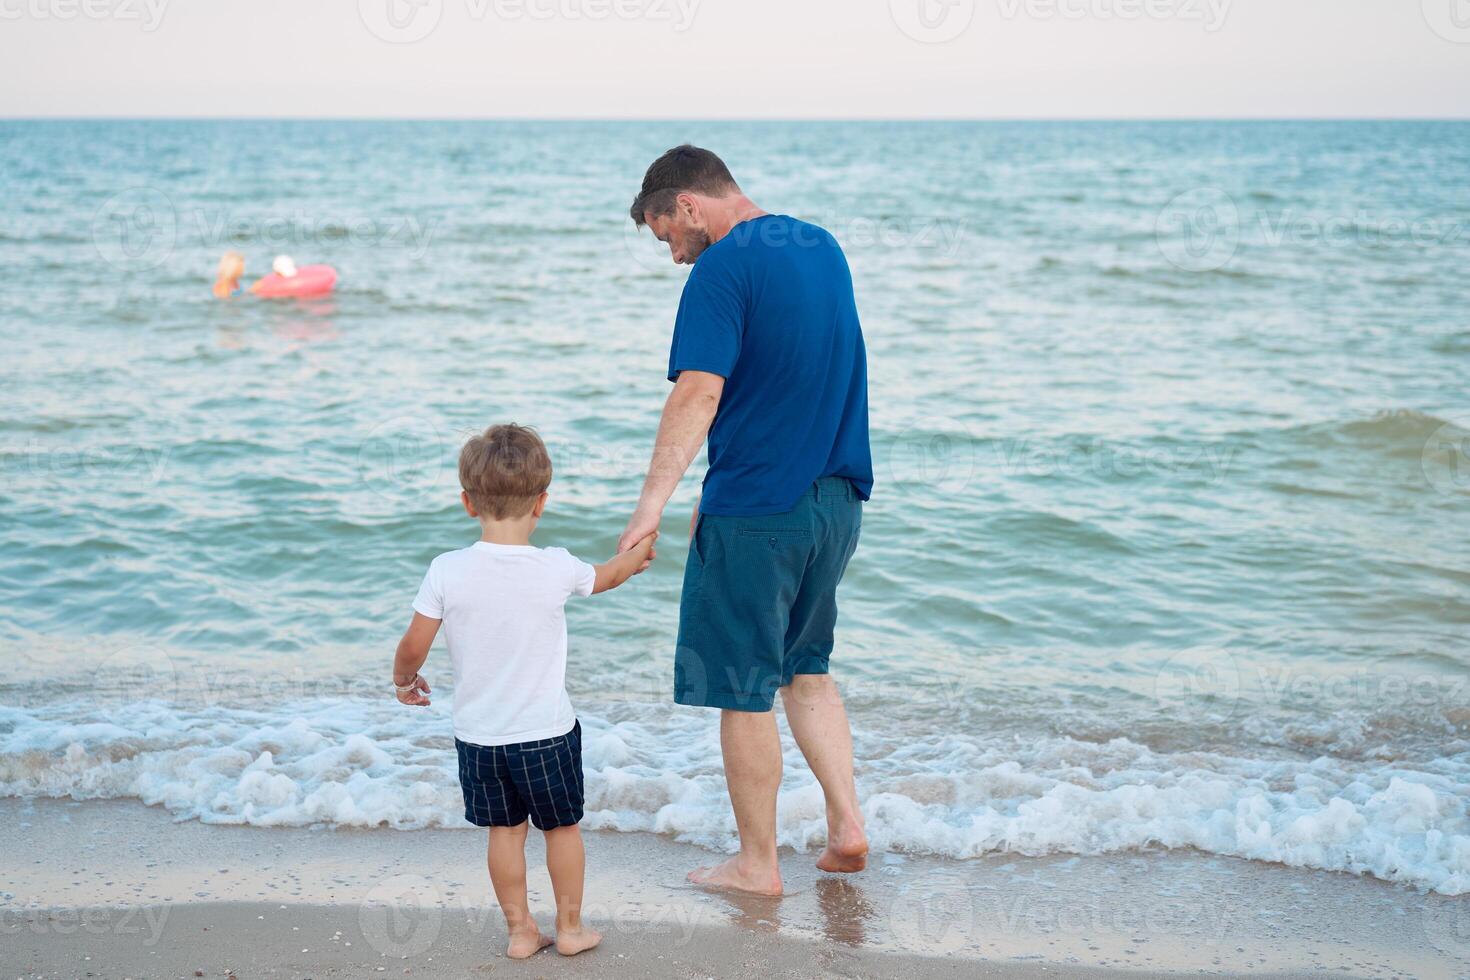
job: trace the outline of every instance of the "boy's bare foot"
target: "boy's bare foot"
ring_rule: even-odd
[[[688,874],[688,881],[707,888],[738,891],[761,895],[780,896],[784,890],[778,867],[757,870],[745,867],[738,856],[712,867],[698,868]]]
[[[864,870],[867,862],[868,844],[861,823],[855,820],[843,821],[835,830],[829,823],[829,842],[815,864],[820,870],[837,873],[851,873]]]
[[[526,959],[547,946],[552,944],[553,940],[540,932],[538,928],[533,925],[530,929],[511,933],[507,953],[508,957],[514,959]]]
[[[596,947],[600,942],[602,938],[601,934],[585,926],[573,931],[559,929],[556,935],[555,944],[558,953],[565,956],[571,956]]]

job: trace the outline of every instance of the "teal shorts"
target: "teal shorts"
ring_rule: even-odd
[[[836,590],[859,539],[863,503],[854,485],[846,478],[826,477],[811,485],[792,510],[782,514],[748,517],[700,514],[691,543],[682,592],[675,666],[675,702],[682,704],[757,712],[771,711],[776,690],[791,683],[794,674],[827,674],[837,613]]]

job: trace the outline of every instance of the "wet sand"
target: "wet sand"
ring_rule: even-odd
[[[962,862],[878,854],[867,873],[840,878],[815,871],[813,854],[782,853],[788,894],[780,899],[712,895],[683,884],[683,872],[718,855],[652,835],[588,833],[587,919],[606,936],[601,948],[569,960],[547,950],[520,964],[503,958],[504,928],[483,868],[483,840],[477,831],[304,830],[175,823],[166,812],[134,803],[3,800],[5,871],[0,889],[0,976],[217,977],[505,976],[510,977],[922,977],[1210,974],[1470,977],[1470,899],[1425,895],[1375,880],[1182,853],[1159,852],[1094,858],[1005,856]],[[538,834],[531,834],[531,904],[545,930],[553,917]]]

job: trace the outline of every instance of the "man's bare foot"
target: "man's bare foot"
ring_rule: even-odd
[[[554,941],[540,932],[533,924],[530,929],[511,933],[506,955],[513,959],[526,959],[550,944]]]
[[[773,866],[768,869],[754,869],[746,867],[738,856],[715,866],[699,868],[689,873],[687,877],[690,882],[707,888],[738,891],[761,895],[780,896],[783,890],[779,867]]]
[[[555,941],[557,952],[568,957],[593,948],[599,944],[602,938],[601,934],[589,928],[583,926],[576,930],[570,930],[558,929]]]
[[[864,870],[867,863],[868,845],[861,823],[856,820],[848,820],[834,829],[829,822],[829,842],[815,864],[819,870],[837,873],[851,873]]]

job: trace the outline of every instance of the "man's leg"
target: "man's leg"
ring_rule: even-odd
[[[780,688],[789,725],[801,751],[824,791],[828,829],[828,845],[816,863],[819,869],[831,872],[855,872],[865,869],[868,846],[863,827],[863,817],[857,801],[853,771],[853,750],[849,723],[842,700],[835,683],[828,674],[796,674],[790,685]]]
[[[776,845],[776,801],[782,773],[782,758],[774,711],[751,712],[726,709],[721,712],[721,743],[728,788],[740,838],[740,853],[715,867],[697,869],[688,876],[690,881],[711,887],[735,889],[760,894],[780,895],[782,888]]]

